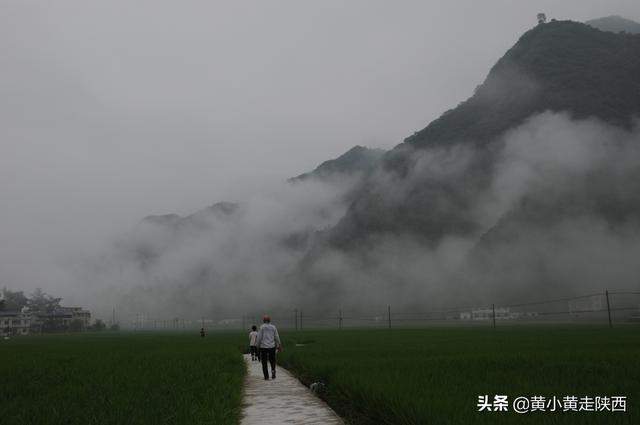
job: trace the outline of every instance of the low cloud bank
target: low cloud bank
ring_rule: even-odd
[[[219,214],[206,210],[187,218],[169,217],[141,222],[131,234],[124,235],[101,255],[74,267],[73,277],[98,313],[108,315],[114,305],[124,316],[140,313],[159,318],[238,317],[242,314],[303,308],[310,312],[355,311],[375,311],[390,303],[400,309],[425,309],[496,302],[529,301],[548,296],[562,296],[609,289],[638,289],[640,245],[640,130],[628,132],[593,120],[573,121],[568,115],[548,112],[531,118],[489,145],[479,147],[471,143],[413,152],[410,172],[401,178],[379,167],[362,182],[357,178],[287,184],[243,200],[231,213]],[[393,209],[403,205],[415,206],[416,223],[427,223],[428,227],[370,234],[358,245],[339,249],[326,240],[356,203],[353,196],[364,189],[375,193],[380,204],[381,220],[393,220]],[[433,229],[439,229],[438,237],[431,237]],[[454,224],[465,223],[462,230]]]
[[[397,231],[368,235],[358,247],[346,249],[323,249],[310,260],[304,272],[312,283],[298,293],[300,303],[304,303],[305,290],[325,300],[327,304],[365,311],[370,306],[396,305],[399,309],[421,311],[435,308],[529,301],[582,294],[607,289],[639,289],[640,268],[636,260],[640,254],[640,131],[627,132],[593,120],[574,121],[568,115],[547,112],[534,117],[490,145],[476,146],[472,143],[415,152],[409,173],[400,177],[380,169],[373,177],[373,209],[370,202],[357,207],[367,211],[353,213],[376,215],[370,222],[389,220],[400,207],[413,206],[414,231],[398,225]]]

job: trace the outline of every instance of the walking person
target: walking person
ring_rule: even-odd
[[[260,357],[262,364],[264,379],[269,380],[267,361],[268,361],[271,367],[271,379],[276,379],[276,351],[282,351],[282,346],[278,332],[276,327],[272,324],[269,316],[265,315],[263,318],[263,323],[258,331],[257,342],[257,346],[259,347]]]
[[[257,340],[258,334],[256,325],[253,325],[249,334],[250,350],[252,361],[256,361],[259,360],[259,356],[257,344]]]

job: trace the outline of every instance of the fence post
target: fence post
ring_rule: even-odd
[[[496,319],[495,308],[495,304],[492,304],[492,308],[493,328],[497,327],[496,326]]]
[[[390,305],[388,305],[388,328],[391,329],[391,314]]]
[[[610,328],[612,328],[612,324],[611,313],[609,295],[608,290],[605,290],[605,294],[607,307],[608,317],[608,323]]]

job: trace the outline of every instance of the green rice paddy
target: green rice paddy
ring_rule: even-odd
[[[600,328],[575,326],[566,328],[521,326],[506,328],[457,328],[447,327],[424,329],[313,331],[287,335],[288,346],[280,358],[281,362],[306,382],[323,381],[327,384],[324,397],[337,412],[354,424],[640,424],[640,327]],[[585,397],[622,395],[627,397],[627,413],[540,411],[523,414],[508,412],[478,412],[478,395],[489,395],[491,401],[496,394],[509,396],[509,400],[519,396],[545,396],[545,398],[570,396]]]
[[[281,331],[285,348],[278,361],[307,384],[321,380],[327,385],[322,397],[350,424],[640,424],[640,326],[622,326],[614,328],[582,326],[521,327],[475,328],[438,327],[419,329],[365,329]],[[238,424],[242,405],[242,386],[245,370],[240,354],[248,338],[242,332],[212,333],[202,339],[195,333],[148,333],[88,334],[17,337],[0,343],[0,424]],[[627,396],[627,412],[537,412],[516,415],[509,406],[509,412],[477,412],[478,395],[507,395],[511,401],[514,397]]]
[[[220,334],[213,338],[200,338],[195,334],[120,334],[16,337],[8,341],[0,341],[0,424],[118,424],[236,424],[240,413],[241,391],[245,368],[236,346],[237,335]]]

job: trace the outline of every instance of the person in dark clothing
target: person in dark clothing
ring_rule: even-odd
[[[201,338],[204,338],[205,336],[205,332],[204,328],[201,328],[200,333]]]
[[[268,362],[272,372],[271,378],[275,380],[276,374],[275,370],[276,366],[276,347],[272,348],[260,348],[260,359],[262,363],[263,374],[265,380],[269,380],[268,367]]]
[[[282,351],[282,346],[277,329],[271,322],[270,316],[266,315],[263,318],[263,324],[258,332],[257,341],[257,345],[260,351],[260,359],[262,363],[263,374],[265,381],[269,379],[268,368],[267,361],[271,367],[271,378],[276,379],[276,351]]]

